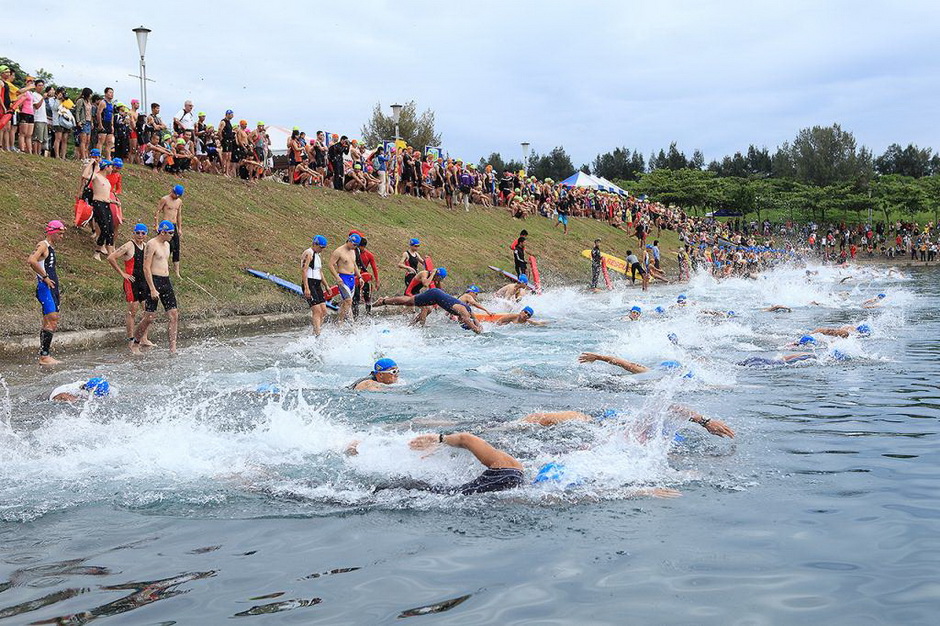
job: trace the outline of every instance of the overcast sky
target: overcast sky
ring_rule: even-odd
[[[839,123],[878,154],[892,142],[940,148],[940,125],[936,122],[940,72],[937,38],[940,4],[934,0],[901,0],[892,3],[858,0],[600,2],[596,1],[410,2],[242,2],[206,3],[165,0],[155,3],[110,3],[105,11],[96,3],[29,3],[29,9],[6,11],[2,54],[16,60],[28,71],[43,67],[69,86],[115,87],[117,98],[126,102],[139,95],[137,44],[131,29],[142,24],[152,29],[147,49],[150,100],[174,112],[188,98],[216,124],[228,107],[241,119],[358,136],[374,105],[416,100],[420,110],[431,108],[450,155],[473,161],[496,150],[506,157],[521,157],[520,141],[528,141],[539,154],[563,144],[577,166],[620,145],[639,150],[646,156],[674,141],[689,155],[698,147],[710,161],[755,143],[773,149],[805,126]]]

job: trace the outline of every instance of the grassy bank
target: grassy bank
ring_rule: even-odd
[[[448,268],[450,291],[460,291],[471,281],[492,289],[503,283],[486,265],[512,268],[508,245],[523,227],[530,232],[529,248],[537,257],[544,284],[587,282],[591,263],[579,254],[600,236],[605,250],[620,255],[637,242],[626,233],[593,220],[572,220],[567,237],[547,219],[513,220],[504,210],[474,208],[468,213],[447,210],[442,203],[402,197],[383,199],[374,194],[350,194],[321,189],[308,190],[267,181],[252,186],[213,175],[191,174],[182,179],[132,166],[124,169],[122,199],[125,217],[116,244],[126,242],[133,222],[142,221],[152,226],[156,202],[178,181],[185,185],[182,250],[182,280],[175,281],[184,320],[218,315],[249,314],[303,310],[304,302],[244,273],[243,268],[254,267],[298,282],[299,257],[315,233],[329,237],[331,250],[354,228],[364,233],[378,258],[383,284],[382,293],[400,292],[402,271],[394,268],[410,236],[421,238],[423,251]],[[42,235],[42,226],[52,218],[73,224],[73,205],[80,181],[79,164],[0,152],[0,285],[0,335],[34,334],[40,314],[34,297],[35,279],[24,262]],[[120,279],[107,264],[92,259],[93,244],[87,232],[72,228],[58,249],[59,273],[63,294],[63,330],[112,327],[122,324],[124,307]],[[675,233],[662,233],[664,259],[669,263],[677,244]]]

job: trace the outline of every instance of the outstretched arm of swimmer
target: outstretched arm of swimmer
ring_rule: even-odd
[[[717,436],[731,438],[735,437],[734,431],[722,421],[708,418],[697,412],[681,405],[670,405],[670,411],[677,415],[688,417],[689,421],[701,425],[710,433]]]
[[[529,414],[519,420],[520,422],[537,424],[543,426],[552,426],[567,421],[577,421],[588,422],[592,421],[591,416],[585,413],[576,411],[562,411],[560,412],[539,412]]]
[[[637,374],[650,371],[650,368],[624,359],[608,355],[604,355],[593,353],[585,352],[580,355],[578,359],[580,363],[589,363],[597,361],[605,362],[622,368],[633,374]]]
[[[849,331],[839,328],[835,328],[821,327],[813,330],[808,334],[819,334],[843,338],[847,338],[849,335]]]
[[[766,312],[777,312],[779,311],[792,312],[792,309],[783,305],[773,305],[763,310]]]
[[[482,439],[469,433],[464,432],[447,435],[431,434],[417,436],[408,444],[412,450],[426,450],[442,443],[455,447],[463,448],[471,452],[481,464],[491,469],[499,469],[512,468],[522,470],[522,464],[516,459],[507,453],[497,449]]]

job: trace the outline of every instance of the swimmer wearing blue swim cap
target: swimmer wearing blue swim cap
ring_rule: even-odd
[[[640,319],[642,311],[641,307],[637,306],[634,306],[630,309],[629,318],[632,321],[636,321]]]
[[[396,362],[390,358],[382,358],[375,362],[372,372],[367,376],[358,380],[351,385],[352,389],[358,391],[387,391],[389,386],[398,382],[399,372],[399,368]]]

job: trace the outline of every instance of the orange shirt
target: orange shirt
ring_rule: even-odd
[[[121,176],[120,172],[113,172],[105,177],[110,181],[112,187],[112,191],[115,195],[119,195],[122,191],[121,182]]]

